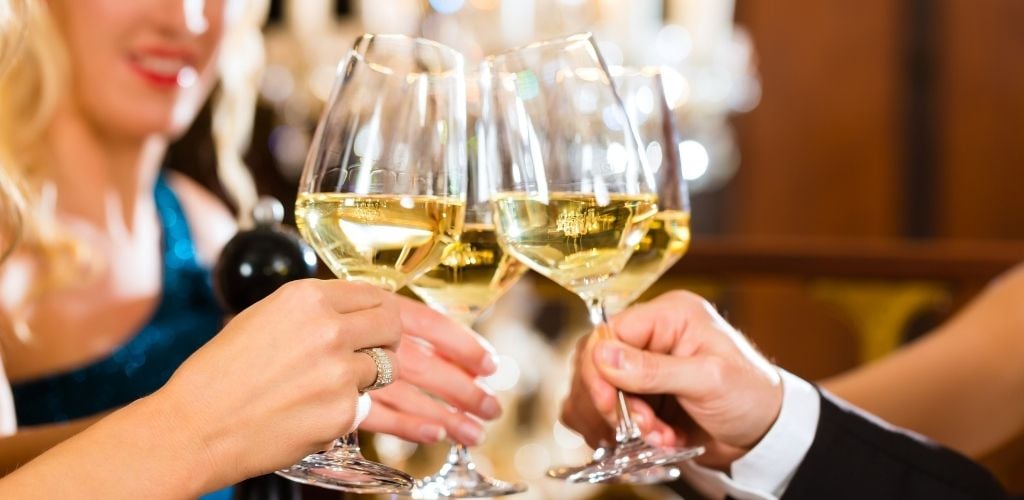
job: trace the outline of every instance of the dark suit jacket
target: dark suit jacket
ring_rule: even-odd
[[[991,474],[979,465],[956,453],[924,439],[894,428],[865,413],[823,393],[821,401],[821,411],[814,442],[785,492],[783,500],[825,499],[918,500],[967,500],[1006,499],[1006,495]]]

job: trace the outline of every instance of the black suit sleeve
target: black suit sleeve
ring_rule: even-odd
[[[968,500],[1005,499],[1006,495],[991,474],[979,465],[946,448],[891,427],[877,419],[823,393],[819,421],[814,441],[805,458],[786,489],[783,500],[832,499],[914,500],[919,499]]]

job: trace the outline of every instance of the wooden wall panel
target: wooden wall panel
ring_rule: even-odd
[[[1024,61],[1024,2],[1009,0],[944,0],[941,5],[938,58],[940,127],[937,148],[942,171],[938,212],[939,236],[955,238],[977,238],[1024,239]]]
[[[875,0],[852,2],[788,1],[784,7],[777,3],[748,0],[739,4],[737,21],[749,29],[758,55],[763,94],[759,107],[736,119],[743,160],[726,197],[727,225],[734,233],[765,235],[818,235],[897,236],[902,228],[902,175],[903,147],[902,12],[897,1]]]
[[[730,234],[765,236],[860,236],[872,238],[898,236],[903,229],[903,86],[901,25],[904,16],[898,2],[871,0],[856,2],[822,2],[814,0],[794,0],[781,4],[756,0],[739,1],[736,20],[750,31],[758,57],[763,93],[759,107],[735,120],[743,159],[739,170],[722,197],[724,230]],[[833,309],[812,299],[801,284],[790,281],[762,280],[741,282],[729,301],[727,313],[766,353],[793,372],[814,380],[852,367],[857,359],[853,330]]]

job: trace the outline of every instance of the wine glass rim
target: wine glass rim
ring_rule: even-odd
[[[378,40],[391,43],[400,42],[416,46],[428,47],[444,53],[442,69],[421,71],[422,73],[437,76],[444,76],[455,75],[464,77],[466,73],[463,54],[452,47],[433,40],[404,34],[386,33],[364,33],[355,40],[350,51],[353,56],[379,67],[389,67],[370,60],[367,50],[371,41]]]
[[[490,55],[484,58],[484,63],[492,63],[498,60],[518,52],[532,50],[545,47],[559,45],[567,45],[583,41],[594,43],[594,35],[590,32],[581,32],[565,36],[538,41],[504,50]]]

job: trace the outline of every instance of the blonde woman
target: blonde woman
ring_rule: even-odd
[[[186,128],[219,79],[221,90],[215,101],[214,128],[221,178],[244,215],[255,198],[250,180],[238,154],[248,137],[261,58],[259,26],[267,8],[264,0],[152,0],[125,2],[118,0],[55,0],[21,2],[23,40],[0,82],[0,165],[6,185],[16,186],[23,207],[21,243],[0,269],[0,339],[21,433],[0,442],[0,460],[7,469],[77,431],[104,412],[126,405],[158,389],[182,362],[220,330],[222,316],[210,291],[208,267],[234,230],[234,220],[218,200],[189,180],[159,170],[166,144]],[[501,413],[494,398],[472,382],[477,375],[495,369],[490,352],[473,334],[464,331],[459,344],[443,349],[407,342],[397,356],[413,380],[400,380],[379,394],[364,427],[420,441],[437,441],[448,435],[471,445],[481,440],[481,424],[461,413],[452,413],[413,386],[435,393],[456,408],[490,419]],[[446,341],[436,328],[450,326],[437,318],[413,316],[404,330],[428,341]],[[429,373],[446,373],[446,378],[426,378]]]

